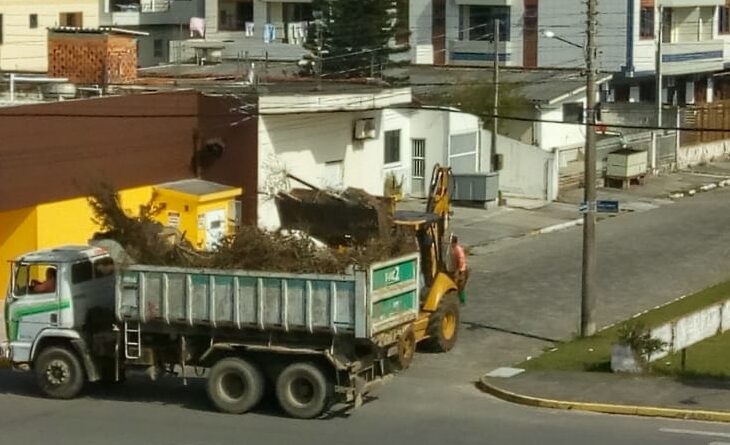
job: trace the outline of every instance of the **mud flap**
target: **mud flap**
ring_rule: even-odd
[[[88,382],[94,382],[99,381],[101,378],[98,370],[96,365],[90,355],[86,342],[82,339],[72,339],[71,343],[76,351],[82,359],[86,373]]]

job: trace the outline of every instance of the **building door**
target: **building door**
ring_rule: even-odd
[[[426,171],[425,164],[425,153],[426,139],[412,139],[412,166],[411,177],[412,179],[411,194],[416,197],[421,197],[425,196],[425,175]]]
[[[220,209],[207,212],[204,214],[206,234],[205,246],[207,250],[213,250],[215,247],[226,234],[226,217],[225,210]]]

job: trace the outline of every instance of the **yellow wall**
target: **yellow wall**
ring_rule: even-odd
[[[5,212],[0,212],[0,298],[4,298],[10,281],[10,266],[9,261],[24,253],[37,249],[37,213],[35,208],[26,208],[17,210]]]
[[[59,13],[68,13],[79,12],[83,13],[82,24],[84,28],[95,28],[99,26],[99,19],[100,5],[99,0],[0,0],[0,13],[3,17],[3,42],[0,46],[0,70],[46,72],[47,68],[47,28],[59,26]],[[38,23],[36,28],[30,28],[30,14],[37,14]]]
[[[71,244],[87,245],[88,241],[99,228],[93,221],[93,214],[85,197],[43,204],[33,207],[0,213],[0,295],[4,298],[9,282],[10,270],[9,261],[21,255],[35,250]],[[142,187],[119,192],[123,208],[133,214],[137,214],[140,205],[147,204],[152,195],[152,187]]]
[[[9,261],[23,254],[36,250],[72,244],[85,245],[99,228],[93,220],[93,212],[84,197],[43,204],[32,207],[0,213],[0,298],[4,298],[9,282],[10,270]],[[205,247],[206,231],[198,228],[198,217],[211,210],[224,209],[227,219],[233,218],[230,208],[233,198],[229,197],[201,202],[194,196],[159,190],[155,198],[158,203],[164,203],[166,207],[157,218],[162,225],[169,225],[168,213],[172,211],[180,213],[180,224],[178,228],[195,247],[201,248]],[[153,195],[153,187],[147,186],[120,191],[121,205],[129,214],[136,215],[141,205],[147,204]],[[229,234],[231,226],[227,227]]]
[[[185,234],[186,239],[196,247],[201,249],[205,247],[206,239],[206,233],[205,229],[198,226],[198,218],[202,216],[209,211],[223,209],[227,220],[233,219],[230,207],[234,199],[232,198],[225,198],[200,202],[197,196],[191,195],[187,195],[177,192],[164,189],[157,189],[157,201],[161,204],[165,204],[165,209],[159,217],[160,222],[165,225],[169,225],[169,212],[176,212],[180,216],[179,221],[178,230]],[[227,228],[227,234],[232,233],[230,224]]]

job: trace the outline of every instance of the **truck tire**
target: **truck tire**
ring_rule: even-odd
[[[260,401],[264,395],[265,379],[258,367],[244,359],[231,357],[223,359],[214,364],[210,371],[207,382],[207,390],[209,398],[219,411],[234,414],[242,414],[254,408]]]
[[[84,370],[79,359],[74,352],[64,347],[50,346],[41,351],[34,361],[34,369],[39,387],[46,396],[57,399],[70,399],[75,397],[79,394],[83,387],[85,379]]]
[[[310,419],[318,416],[329,407],[334,391],[334,387],[320,368],[314,364],[297,362],[289,365],[278,375],[276,383],[276,395],[282,409],[292,417],[303,419]]]
[[[437,352],[447,352],[453,348],[457,340],[460,317],[459,312],[459,301],[456,291],[449,291],[441,300],[436,310],[431,316],[427,330],[428,338],[427,343],[430,348]]]

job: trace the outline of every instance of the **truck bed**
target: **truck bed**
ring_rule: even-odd
[[[418,315],[419,299],[418,292],[419,256],[413,254],[374,264],[367,269],[341,275],[296,274],[259,272],[235,270],[195,269],[155,266],[134,265],[124,269],[117,277],[116,294],[116,316],[121,321],[219,328],[296,331],[313,333],[348,334],[360,338],[368,338],[394,327],[413,321]]]

